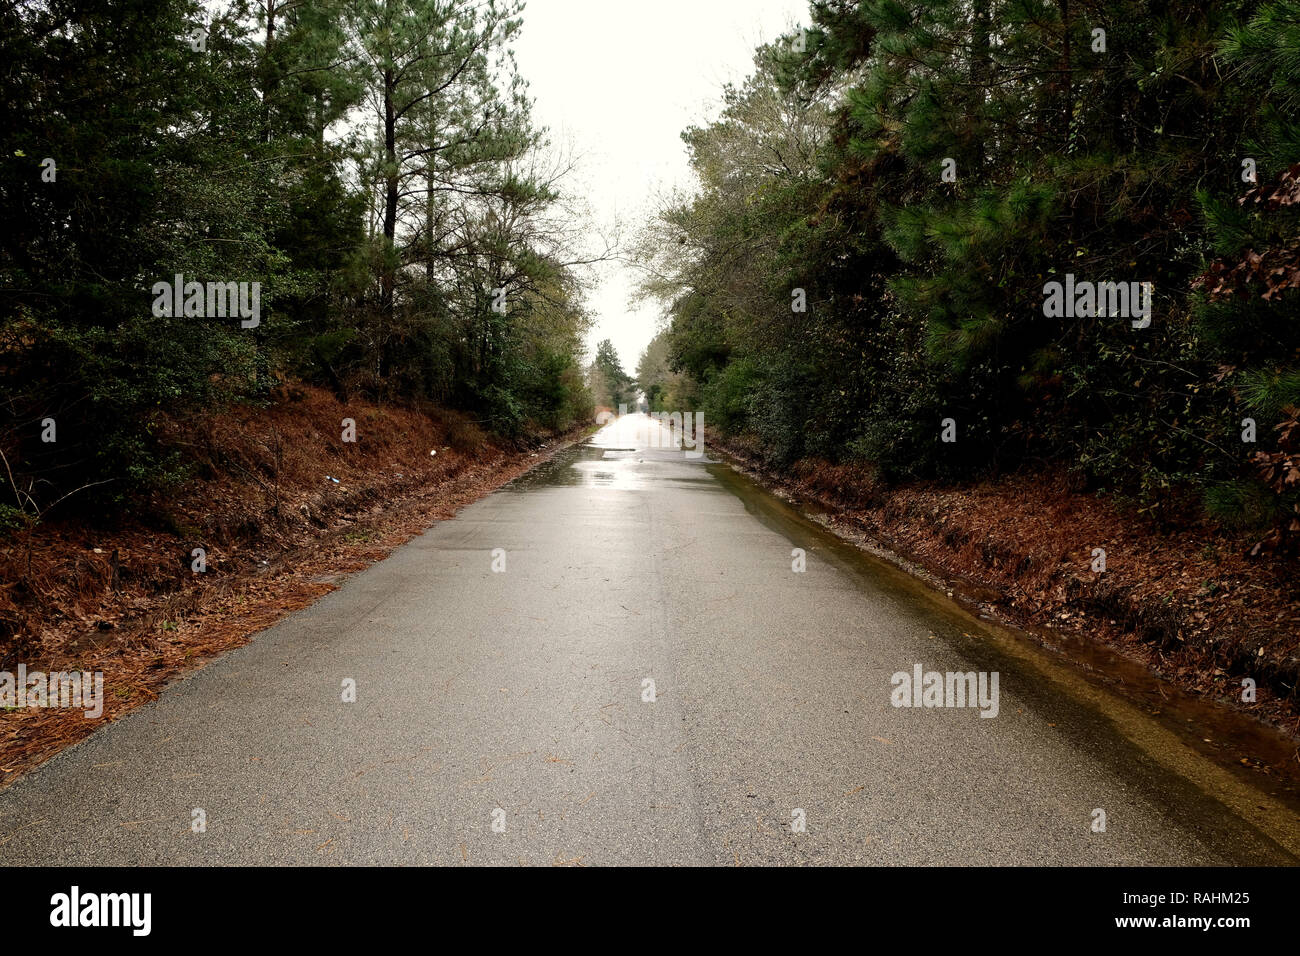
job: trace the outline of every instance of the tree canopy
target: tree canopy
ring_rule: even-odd
[[[590,409],[581,369],[582,340],[589,323],[559,165],[531,117],[531,103],[509,48],[521,25],[519,3],[491,0],[237,0],[217,7],[192,0],[49,0],[0,8],[0,141],[0,404],[0,520],[37,517],[61,500],[90,506],[164,484],[177,474],[172,454],[154,441],[156,418],[265,399],[274,383],[290,376],[381,401],[436,401],[466,410],[501,435],[515,435],[529,422],[561,428]],[[181,275],[186,283],[257,283],[261,314],[255,324],[207,314],[155,314],[151,286]]]
[[[699,186],[692,194],[672,197],[642,235],[643,293],[666,304],[666,323],[649,354],[668,354],[667,367],[641,386],[651,393],[676,373],[675,394],[700,401],[716,427],[752,435],[777,463],[808,456],[870,463],[885,478],[963,479],[1051,462],[1160,516],[1203,506],[1225,521],[1294,523],[1296,484],[1268,483],[1300,415],[1300,292],[1249,270],[1263,255],[1278,275],[1293,276],[1297,223],[1284,178],[1300,157],[1296,48],[1300,3],[1135,3],[1128,0],[866,0],[814,0],[807,25],[757,50],[751,77],[726,93],[718,120],[683,132]],[[1147,321],[1083,300],[1064,317],[1044,314],[1045,294],[1053,281],[1072,288],[1151,295]],[[1220,277],[1244,261],[1225,289],[1207,290],[1198,278],[1212,267]],[[956,441],[944,441],[944,422],[954,423]]]

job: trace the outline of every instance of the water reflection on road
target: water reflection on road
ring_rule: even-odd
[[[659,421],[645,414],[628,414],[611,420],[584,442],[557,455],[548,462],[511,483],[507,490],[521,491],[543,486],[581,486],[625,490],[643,490],[666,483],[670,485],[685,483],[722,489],[707,475],[702,466],[712,463],[706,451],[701,455],[689,455],[683,450],[680,431],[664,427]]]

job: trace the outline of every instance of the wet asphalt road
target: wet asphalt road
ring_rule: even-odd
[[[724,467],[647,445],[647,420],[627,418],[433,528],[310,607],[168,689],[159,700],[106,727],[0,793],[0,864],[1156,864],[1295,863],[1300,842],[1292,815],[1190,752],[1131,707],[1098,697],[1036,651],[1024,651],[887,566],[846,555],[825,533]],[[999,671],[999,715],[989,720],[973,709],[891,707],[891,675],[920,663],[926,671]],[[792,571],[794,548],[806,551],[806,571]],[[206,833],[192,832],[194,809],[206,814]],[[346,679],[356,681],[356,702],[341,700]],[[1092,830],[1098,808],[1106,812],[1105,832]]]

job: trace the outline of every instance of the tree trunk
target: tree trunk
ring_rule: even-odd
[[[974,0],[972,10],[972,32],[969,74],[975,100],[972,110],[972,118],[982,127],[985,117],[985,99],[991,74],[990,49],[990,25],[989,0]],[[972,145],[972,174],[980,176],[986,161],[986,145],[981,128]]]
[[[272,51],[275,35],[275,17],[277,10],[275,0],[266,0],[266,20],[263,55],[263,66],[261,108],[262,129],[261,140],[263,144],[269,143],[271,138],[271,123],[270,116],[272,91],[276,84],[275,75],[275,68],[272,56]]]
[[[382,269],[380,308],[385,320],[391,321],[394,310],[394,294],[396,279],[396,263],[394,258],[396,225],[399,193],[399,174],[396,151],[394,89],[396,76],[390,67],[384,73],[384,102],[385,116],[384,127],[385,177],[386,183],[383,228],[385,243],[385,258]]]

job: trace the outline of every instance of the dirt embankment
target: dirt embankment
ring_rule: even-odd
[[[165,441],[182,451],[194,474],[173,491],[89,526],[84,521],[54,520],[0,541],[0,670],[103,672],[105,721],[153,698],[168,680],[217,654],[247,642],[253,634],[334,589],[346,574],[363,569],[421,531],[532,467],[577,435],[534,434],[515,444],[489,439],[475,423],[461,414],[341,402],[321,389],[288,385],[268,408],[237,408],[185,422],[164,421]],[[101,725],[78,710],[46,708],[0,709],[0,786]],[[355,441],[344,441],[345,418],[355,425]],[[201,549],[205,571],[197,571],[195,549]]]
[[[825,510],[827,523],[847,537],[864,536],[974,598],[983,611],[1017,625],[1068,633],[1110,646],[1185,689],[1256,716],[1300,736],[1300,586],[1294,565],[1245,557],[1254,538],[1233,536],[1206,524],[1171,532],[1096,496],[1071,492],[1049,476],[1021,474],[959,488],[925,482],[885,488],[865,468],[804,459],[787,470],[770,469],[752,442],[710,439],[765,484]],[[1255,702],[1243,701],[1243,679],[1255,681]],[[1095,548],[1105,551],[1105,572],[1094,571]]]

